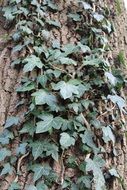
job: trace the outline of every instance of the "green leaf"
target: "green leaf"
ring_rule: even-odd
[[[43,133],[49,131],[52,127],[53,117],[54,116],[50,115],[49,116],[44,118],[44,121],[37,122],[36,134],[37,133]]]
[[[82,1],[83,6],[85,10],[92,10],[93,9],[91,5],[89,3],[85,2]]]
[[[60,49],[60,41],[56,39],[52,41],[52,47],[55,49]]]
[[[66,65],[75,65],[76,67],[77,63],[77,62],[70,58],[64,57],[60,57],[59,60],[61,64]]]
[[[48,3],[48,7],[54,11],[57,11],[58,10],[58,6],[49,0]]]
[[[86,171],[88,172],[92,171],[94,176],[95,188],[97,190],[104,190],[105,188],[105,181],[104,176],[101,169],[103,166],[104,168],[105,162],[101,157],[97,156],[95,156],[93,160],[89,158],[87,159],[86,160]]]
[[[103,15],[99,14],[97,13],[98,12],[94,13],[93,17],[99,22],[103,21],[104,17]]]
[[[40,157],[43,152],[43,146],[42,142],[38,141],[36,142],[30,144],[30,145],[32,148],[32,154],[34,158],[35,161],[38,157]]]
[[[8,20],[13,20],[15,17],[13,13],[14,13],[15,10],[16,12],[16,7],[12,6],[14,7],[10,6],[7,6],[3,8],[4,13],[4,17]]]
[[[35,84],[34,83],[29,81],[29,82],[24,83],[23,85],[18,87],[16,90],[18,92],[25,92],[30,91],[34,89],[35,89]]]
[[[4,167],[1,172],[0,176],[4,175],[9,174],[11,175],[13,171],[13,170],[12,166],[8,163],[4,165]]]
[[[8,190],[21,190],[21,188],[19,184],[15,182],[12,182]]]
[[[88,46],[84,45],[80,42],[77,43],[77,44],[80,48],[83,53],[90,53],[91,51],[91,50]]]
[[[43,140],[45,141],[37,141],[30,143],[30,147],[32,148],[32,154],[34,158],[34,160],[35,160],[40,157],[44,157],[46,154],[46,156],[50,156],[51,155],[54,160],[58,161],[58,148],[55,144],[51,143],[47,140]]]
[[[43,176],[48,176],[51,170],[51,168],[47,165],[42,166],[41,164],[36,164],[32,166],[31,169],[34,173],[33,180],[35,182]]]
[[[107,98],[111,100],[113,103],[118,105],[119,109],[125,112],[126,102],[123,98],[117,95],[108,95],[108,97]]]
[[[68,81],[67,83],[63,81],[58,82],[54,87],[54,90],[60,90],[60,92],[61,96],[65,99],[71,98],[73,94],[77,94],[78,95],[79,94],[78,89],[78,87],[72,84],[71,85]]]
[[[74,14],[70,13],[69,15],[68,13],[68,17],[73,19],[73,21],[77,21],[75,22],[80,21],[81,21],[81,16],[78,14]]]
[[[27,190],[39,190],[33,185],[29,185],[31,186],[27,186]]]
[[[70,146],[75,144],[75,139],[72,137],[67,133],[64,132],[59,135],[61,135],[60,142],[61,146],[66,149],[66,148],[70,147]]]
[[[71,55],[69,54],[75,53],[79,51],[79,47],[77,45],[71,44],[67,44],[63,46],[65,47],[62,48],[62,51],[64,51],[66,56]]]
[[[105,75],[109,81],[111,85],[116,86],[117,82],[118,82],[116,77],[113,76],[112,73],[108,72],[105,72]]]
[[[115,137],[112,131],[110,126],[106,126],[108,127],[104,127],[102,128],[103,134],[103,139],[105,142],[106,144],[108,141],[112,141],[114,146],[115,142]]]
[[[4,128],[9,128],[13,126],[13,125],[17,125],[19,122],[19,117],[18,117],[11,116],[7,118]]]
[[[0,132],[0,143],[4,145],[7,144],[9,144],[9,140],[14,138],[14,137],[13,133],[8,130],[5,129],[1,134]]]
[[[61,26],[60,22],[52,20],[48,20],[45,22],[51,26],[60,28]]]
[[[117,169],[113,168],[109,170],[110,175],[115,177],[120,178],[120,176],[116,170]]]
[[[7,150],[7,148],[2,148],[0,151],[0,161],[3,161],[6,157],[11,156],[11,151]]]
[[[87,145],[93,150],[95,154],[97,154],[99,150],[96,146],[93,140],[94,136],[93,132],[89,130],[86,130],[83,135],[81,133],[80,137],[82,138],[82,142]]]
[[[24,124],[23,128],[19,131],[21,133],[19,134],[23,134],[27,133],[32,136],[33,136],[35,131],[35,127],[32,123],[28,122]]]
[[[44,39],[45,41],[46,39],[46,41],[50,39],[50,32],[46,30],[42,30],[41,33],[41,34]]]
[[[32,96],[36,97],[35,98],[35,104],[38,105],[42,105],[46,104],[50,106],[55,105],[57,104],[57,100],[55,96],[54,95],[50,93],[45,91],[46,90],[38,90],[37,92],[33,93],[32,92]]]
[[[28,72],[31,71],[36,67],[40,68],[40,70],[43,66],[42,62],[41,62],[40,58],[34,55],[31,55],[29,56],[23,60],[23,63],[28,63],[26,64],[25,65],[23,69],[24,72]]]
[[[21,154],[25,154],[26,153],[26,149],[27,143],[20,143],[18,147],[16,149],[16,153],[17,155],[21,153]]]
[[[38,190],[48,190],[48,186],[41,182],[40,182],[36,185],[37,189]]]

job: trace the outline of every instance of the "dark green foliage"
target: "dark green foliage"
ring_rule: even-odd
[[[28,163],[28,170],[34,172],[33,180],[37,184],[28,186],[27,190],[46,190],[58,181],[59,175],[53,171],[52,162],[61,162],[61,169],[65,165],[76,169],[77,173],[75,177],[65,177],[60,183],[62,189],[81,190],[90,190],[93,184],[96,190],[102,190],[106,189],[105,173],[104,173],[105,163],[103,154],[105,154],[104,144],[110,142],[114,148],[115,143],[114,126],[108,118],[108,114],[112,114],[112,109],[116,109],[116,113],[112,117],[114,122],[120,116],[119,111],[126,114],[126,104],[124,99],[119,95],[118,84],[122,86],[124,82],[120,83],[118,77],[113,75],[111,63],[105,57],[108,45],[108,40],[106,36],[112,32],[112,27],[105,14],[104,10],[98,6],[98,12],[93,12],[93,1],[86,2],[80,1],[77,5],[80,11],[74,12],[71,10],[67,15],[69,20],[73,23],[78,23],[79,27],[74,29],[75,34],[79,35],[81,40],[74,44],[69,43],[63,46],[60,41],[56,39],[52,40],[51,35],[52,29],[61,29],[61,23],[57,20],[48,20],[45,16],[48,12],[59,13],[59,5],[50,0],[46,0],[40,3],[36,0],[28,1],[15,0],[10,2],[9,6],[4,9],[5,13],[5,17],[9,20],[15,19],[17,29],[13,35],[13,39],[15,43],[14,52],[24,50],[28,53],[12,62],[12,66],[16,67],[19,66],[23,67],[23,72],[29,77],[23,78],[20,86],[16,89],[17,93],[25,94],[27,98],[28,111],[25,115],[27,120],[19,131],[21,142],[23,136],[27,138],[20,143],[16,150],[17,155],[24,155],[28,150],[30,157]],[[7,119],[4,132],[0,136],[0,141],[3,147],[14,138],[11,127],[19,125],[19,118],[15,117],[11,117]],[[11,152],[5,146],[0,151],[0,160],[4,161],[11,156]],[[1,176],[12,172],[12,167],[9,163],[3,165]],[[115,169],[109,169],[110,175],[120,178]],[[20,188],[18,184],[14,182],[9,189]],[[67,151],[72,151],[72,157],[67,159]],[[22,106],[24,100],[21,99],[18,106]],[[103,114],[99,106],[101,101]],[[120,62],[124,62],[120,55]],[[30,77],[29,73],[36,73]],[[46,158],[48,164],[44,164]],[[107,117],[103,119],[103,115]],[[100,147],[98,142],[101,142]],[[108,168],[105,169],[108,173]]]

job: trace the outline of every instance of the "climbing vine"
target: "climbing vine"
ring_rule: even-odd
[[[92,189],[103,190],[110,186],[108,179],[111,183],[116,178],[122,179],[116,170],[114,162],[107,165],[107,159],[117,157],[117,152],[114,146],[119,135],[117,131],[124,127],[123,117],[126,112],[126,104],[124,98],[120,96],[120,91],[123,87],[125,82],[121,74],[115,70],[119,65],[111,64],[108,54],[110,47],[108,39],[113,31],[112,25],[108,19],[110,13],[108,9],[100,6],[98,2],[92,0],[86,1],[74,1],[71,6],[66,4],[64,8],[68,10],[66,25],[69,31],[66,37],[68,42],[64,42],[59,35],[54,35],[61,33],[62,23],[59,18],[53,15],[62,14],[61,2],[49,0],[40,1],[34,0],[10,0],[9,5],[3,8],[4,14],[7,20],[15,25],[15,29],[12,37],[14,43],[13,52],[18,52],[19,56],[10,64],[16,69],[22,69],[23,73],[21,84],[16,90],[20,97],[24,96],[27,101],[22,98],[16,107],[22,106],[25,103],[28,109],[24,114],[25,122],[20,125],[20,118],[13,116],[7,118],[4,128],[4,130],[0,136],[0,141],[2,148],[0,151],[0,161],[4,162],[1,168],[1,176],[9,174],[15,173],[16,177],[13,183],[10,186],[8,190],[21,189],[19,178],[21,174],[20,165],[23,159],[26,159],[27,172],[33,173],[33,183],[24,187],[28,190],[67,189],[76,190]],[[9,144],[12,143],[16,135],[20,137],[20,141],[14,155],[9,148]],[[75,40],[70,41],[72,34]],[[58,172],[56,168],[60,168]],[[107,152],[107,145],[109,149]]]

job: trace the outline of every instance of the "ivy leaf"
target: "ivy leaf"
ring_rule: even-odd
[[[45,41],[49,40],[50,36],[50,32],[46,30],[42,30],[41,33],[42,37],[43,35],[44,40],[47,40]]]
[[[110,126],[106,126],[108,127],[104,127],[102,128],[103,134],[103,139],[105,142],[106,144],[108,141],[112,141],[114,146],[115,142],[115,137],[112,131]]]
[[[86,160],[86,171],[88,172],[92,171],[94,176],[95,188],[97,190],[101,190],[105,189],[105,181],[101,168],[105,165],[105,161],[100,157],[99,156],[95,156],[93,160],[89,158],[87,159]]]
[[[61,26],[60,22],[52,20],[48,20],[45,22],[51,26],[57,27],[60,28]]]
[[[11,175],[13,171],[13,169],[11,165],[9,164],[11,163],[8,163],[4,165],[4,167],[1,172],[0,176],[4,175],[9,174]]]
[[[91,49],[87,46],[82,44],[82,43],[79,42],[77,43],[83,53],[90,53],[91,51]]]
[[[66,56],[71,55],[69,54],[75,53],[79,51],[79,47],[73,44],[68,44],[64,45],[64,47],[62,49],[62,51],[64,51]]]
[[[82,1],[83,6],[85,10],[92,10],[92,6],[88,3]]]
[[[24,134],[27,133],[32,136],[34,135],[35,129],[34,125],[32,123],[28,122],[26,123],[25,123],[23,127],[20,131],[20,134]]]
[[[19,153],[24,154],[26,153],[26,149],[27,143],[20,143],[18,147],[16,148],[16,152],[17,156]]]
[[[49,156],[51,155],[54,160],[58,161],[58,148],[55,144],[51,143],[47,140],[43,140],[45,141],[35,141],[31,143],[30,142],[30,146],[32,149],[32,154],[34,158],[35,161],[38,157],[43,157],[43,155]]]
[[[49,0],[48,3],[48,7],[54,11],[57,11],[58,10],[58,6],[57,5],[53,3]]]
[[[1,134],[0,132],[0,143],[4,145],[7,144],[9,144],[9,140],[14,138],[14,137],[13,133],[8,130],[5,129]]]
[[[46,156],[47,156],[51,155],[54,160],[57,161],[58,161],[58,156],[59,158],[58,153],[58,147],[54,144],[49,144],[48,148],[47,146]]]
[[[110,175],[115,177],[120,178],[120,176],[116,170],[117,169],[113,168],[109,170]]]
[[[35,182],[40,178],[43,176],[48,176],[51,170],[51,168],[47,165],[42,166],[41,164],[36,164],[32,166],[31,169],[34,173],[33,180]]]
[[[60,49],[60,41],[56,39],[52,41],[52,47],[55,49]]]
[[[81,16],[78,14],[74,14],[70,13],[69,15],[68,13],[68,17],[73,19],[73,20],[77,22],[77,21],[81,21]]]
[[[8,190],[18,190],[16,189],[21,190],[21,188],[19,184],[15,182],[12,182],[11,185]]]
[[[19,122],[19,117],[17,117],[11,116],[7,118],[4,128],[9,128],[14,125],[17,125]]]
[[[71,98],[73,94],[77,94],[78,95],[79,94],[78,89],[78,87],[72,84],[71,85],[68,81],[67,83],[63,81],[58,82],[54,87],[54,90],[60,90],[60,92],[61,96],[65,99]]]
[[[23,63],[27,63],[26,62],[28,63],[26,64],[25,65],[23,69],[24,72],[28,72],[31,71],[36,67],[40,68],[40,70],[43,66],[42,62],[41,62],[40,58],[34,55],[31,55],[29,56],[23,60]]]
[[[46,117],[45,116],[44,121],[37,122],[36,134],[37,133],[43,133],[49,131],[52,127],[53,117],[54,116],[50,115]]]
[[[94,136],[95,135],[91,132],[93,131],[87,130],[83,133],[85,134],[81,134],[80,137],[82,138],[82,142],[85,144],[87,144],[92,150],[93,148],[94,153],[97,154],[99,150],[98,149],[95,144],[93,140]]]
[[[77,63],[77,62],[70,58],[64,57],[60,57],[59,60],[61,64],[68,65],[75,65],[76,67]]]
[[[35,142],[34,142],[29,145],[32,147],[32,154],[34,158],[35,161],[38,157],[40,157],[43,151],[42,146],[43,146],[42,142],[39,141]]]
[[[70,146],[75,144],[75,139],[72,137],[67,133],[64,132],[59,135],[61,135],[60,142],[61,146],[66,149],[66,148],[70,147]]]
[[[16,7],[12,6],[14,7],[10,6],[7,6],[3,8],[4,13],[4,17],[8,20],[10,20],[10,21],[14,19],[15,17],[13,14],[14,11],[16,11]]]
[[[34,89],[35,89],[35,84],[30,81],[23,84],[23,85],[18,87],[16,90],[18,92],[25,92],[30,91]]]
[[[27,190],[39,190],[33,185],[29,185],[31,186],[27,186]]]
[[[126,101],[121,97],[117,95],[108,95],[108,97],[107,98],[111,100],[113,103],[118,105],[119,109],[125,112],[125,109],[124,109],[126,106]]]
[[[105,72],[105,75],[109,81],[111,85],[116,86],[117,82],[117,78],[112,75],[113,74],[109,72]]]
[[[96,13],[94,13],[93,17],[99,22],[103,21],[104,17],[103,15]]]
[[[40,182],[36,185],[37,189],[38,190],[48,190],[47,184],[46,186],[44,183]]]
[[[42,105],[46,104],[50,106],[55,105],[56,105],[57,101],[56,97],[52,94],[47,92],[44,90],[38,90],[37,92],[33,93],[32,92],[32,96],[36,97],[35,98],[35,104],[38,105]]]
[[[0,161],[3,161],[7,156],[11,156],[11,151],[7,150],[6,148],[2,148],[0,151]]]

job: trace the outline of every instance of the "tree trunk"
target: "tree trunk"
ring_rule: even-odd
[[[8,38],[12,32],[11,30],[8,31],[3,28],[4,22],[3,18],[0,14],[0,130],[1,132],[8,116],[20,116],[20,126],[24,121],[24,114],[27,110],[27,106],[25,104],[21,107],[16,108],[20,99],[15,90],[19,85],[21,81],[23,74],[21,70],[14,69],[11,65],[11,63],[17,56],[18,58],[18,53],[12,53],[13,44]],[[121,71],[126,77],[127,49],[127,14],[125,8],[124,2],[121,0],[120,6],[120,10],[118,10],[117,3],[111,0],[106,0],[102,1],[100,0],[101,6],[106,6],[110,9],[111,13],[110,19],[111,19],[115,29],[114,33],[112,34],[110,43],[111,45],[111,50],[108,55],[112,63],[116,63],[119,62],[118,55],[122,52],[124,59],[124,65],[120,66]],[[118,156],[114,158],[110,157],[107,161],[108,165],[113,165],[117,168],[119,173],[121,177],[124,181],[124,183],[120,183],[116,179],[111,186],[111,190],[127,190],[127,151],[126,128],[121,128],[119,131],[119,138],[115,146],[116,150],[117,150]],[[66,25],[67,17],[67,12],[70,6],[75,9],[75,5],[70,0],[66,1],[62,0],[58,3],[61,10],[61,13],[51,14],[47,16],[51,19],[58,19],[62,26],[60,30],[54,29],[51,34],[51,38],[60,40],[62,44],[74,43],[78,40],[79,36],[75,36],[71,28],[76,27],[71,23],[71,27]],[[25,190],[26,185],[33,183],[31,179],[32,179],[32,174],[27,172],[25,165],[25,160],[21,165],[21,170],[22,175],[18,179],[21,186],[23,190]],[[15,171],[13,175],[9,175],[4,179],[0,176],[0,184],[1,190],[7,190],[12,182],[16,180],[16,176]],[[18,136],[18,132],[14,130],[16,137],[14,141],[10,146],[9,144],[11,150],[14,151],[18,144],[20,140]],[[126,88],[122,90],[121,89],[121,93],[124,98],[126,98],[127,92]],[[73,75],[74,71],[71,66],[71,72],[69,66],[66,69],[69,74]],[[126,119],[121,112],[122,121],[126,127]],[[59,171],[59,165],[53,167],[58,167]],[[17,170],[17,165],[14,169]],[[20,159],[17,161],[17,164]]]

